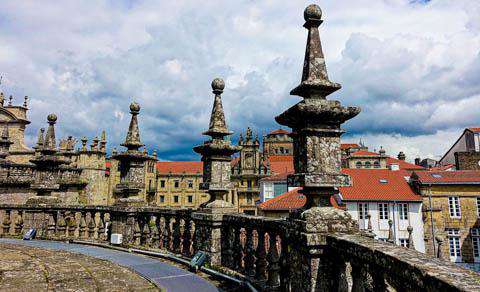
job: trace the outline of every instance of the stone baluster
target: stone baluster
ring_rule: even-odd
[[[413,230],[412,226],[408,226],[407,229],[409,236],[408,235],[408,240],[407,247],[410,249],[415,249],[414,245],[413,234]]]
[[[133,244],[137,246],[139,246],[141,243],[141,231],[140,226],[138,220],[137,221],[135,217],[135,219],[133,231]]]
[[[234,267],[237,271],[241,272],[243,268],[242,261],[243,261],[243,257],[242,236],[242,232],[241,228],[235,228],[234,250]]]
[[[394,243],[395,243],[394,239],[393,226],[393,222],[390,218],[388,221],[389,228],[388,235],[388,237],[387,242]]]
[[[190,220],[189,228],[189,232],[190,240],[189,239],[190,244],[189,251],[190,251],[190,255],[194,255],[197,250],[198,250],[197,245],[195,233],[196,226],[193,220]]]
[[[101,213],[99,213],[99,216],[97,228],[97,239],[101,241],[106,241],[107,239],[107,237],[105,233],[105,226],[102,216],[103,218],[103,214]]]
[[[245,229],[245,234],[246,238],[245,243],[245,255],[244,259],[245,271],[246,276],[251,277],[249,278],[254,278],[256,273],[255,268],[255,263],[256,259],[255,256],[254,241],[253,243],[254,237],[254,232],[252,228],[248,227],[246,228]]]
[[[154,248],[159,248],[160,246],[160,239],[159,230],[157,226],[157,221],[156,217],[152,216],[151,223],[151,246]]]
[[[15,233],[17,236],[22,234],[23,226],[24,222],[23,221],[23,213],[22,211],[18,211],[17,215],[14,229]]]
[[[185,256],[190,256],[190,231],[189,220],[182,219],[180,231],[181,233],[181,253]]]
[[[48,213],[46,214],[48,217],[47,230],[46,237],[49,239],[53,239],[55,236],[56,224],[54,216],[52,213]]]
[[[173,234],[173,247],[172,251],[175,253],[179,254],[181,251],[181,233],[180,228],[181,224],[180,219],[176,218],[173,220],[172,226],[173,230],[172,236]]]
[[[67,225],[65,220],[64,217],[63,211],[58,211],[57,214],[57,233],[58,237],[63,238],[65,238],[67,235]]]
[[[144,225],[142,230],[141,241],[141,245],[143,246],[150,247],[151,245],[150,235],[151,231],[149,225],[149,221],[146,221]]]
[[[87,226],[85,218],[85,214],[84,213],[80,213],[79,231],[79,238],[85,238],[87,237],[87,233],[86,232]]]
[[[223,254],[222,255],[222,265],[226,267],[234,269],[235,268],[234,259],[234,254],[235,234],[235,230],[233,226],[227,226],[226,229],[225,236],[222,238],[223,240],[224,247],[222,247]]]
[[[90,213],[90,219],[88,225],[88,238],[89,238],[93,240],[95,235],[95,230],[96,226],[95,221],[95,213]]]
[[[268,261],[267,263],[267,257],[265,245],[265,232],[263,231],[259,231],[258,234],[258,242],[256,250],[256,273],[255,277],[258,282],[260,287],[264,287],[265,284],[267,279],[267,273],[266,275]]]
[[[174,229],[175,219],[173,218],[169,218],[167,226],[168,232],[168,247],[167,249],[172,252],[174,252],[174,241],[175,233]]]
[[[3,236],[6,236],[10,234],[11,218],[11,211],[9,210],[5,210],[2,225]]]
[[[440,259],[443,259],[442,246],[443,242],[443,238],[439,236],[436,236],[435,239],[437,243],[437,253],[436,257]]]
[[[167,249],[168,245],[168,239],[167,228],[168,230],[166,219],[165,217],[161,217],[160,220],[160,249]]]
[[[76,224],[75,213],[72,213],[68,211],[65,214],[65,218],[67,225],[67,227],[68,237],[73,238],[75,237]]]
[[[269,262],[268,269],[268,279],[267,283],[269,291],[278,290],[280,286],[280,272],[279,257],[276,234],[269,233],[269,243],[268,264]]]

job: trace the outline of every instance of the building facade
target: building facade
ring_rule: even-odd
[[[422,195],[423,203],[423,217],[425,232],[425,239],[426,253],[433,256],[440,252],[444,258],[448,258],[454,262],[464,262],[469,263],[480,262],[480,240],[479,236],[480,220],[480,171],[419,171],[412,174],[411,183],[415,190]],[[441,249],[436,248],[441,241]]]
[[[444,155],[440,160],[438,164],[443,165],[455,164],[457,170],[480,170],[480,127],[473,127],[471,128],[466,128],[462,134],[457,140]]]

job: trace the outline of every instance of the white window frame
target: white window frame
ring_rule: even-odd
[[[408,238],[399,238],[399,245],[403,247],[408,247]]]
[[[480,217],[480,197],[476,197],[477,214],[477,217]]]
[[[480,263],[480,228],[472,228],[471,231],[472,246],[474,259],[474,262],[478,263],[479,261]]]
[[[448,197],[449,213],[451,218],[461,218],[461,211],[460,198],[457,196],[450,196]]]
[[[448,238],[449,250],[450,260],[453,262],[462,262],[461,249],[459,229],[455,229],[451,228],[453,229],[447,229]]]
[[[379,220],[389,220],[389,207],[388,203],[378,203],[378,206]]]
[[[361,229],[367,229],[368,227],[368,203],[358,203],[358,209],[359,227]]]
[[[408,203],[400,203],[399,206],[399,216],[400,220],[403,220],[408,221],[409,217],[409,208]]]

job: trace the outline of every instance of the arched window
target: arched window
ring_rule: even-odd
[[[380,162],[379,161],[375,161],[374,164],[374,168],[380,168]]]
[[[371,164],[368,160],[366,163],[365,161],[365,168],[371,168]]]
[[[356,161],[356,168],[360,169],[361,167],[362,169],[362,162],[358,161],[357,163]]]

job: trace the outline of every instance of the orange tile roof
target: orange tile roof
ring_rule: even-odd
[[[469,128],[467,129],[475,133],[480,133],[480,127],[471,127],[473,128]]]
[[[455,170],[455,165],[453,164],[445,164],[447,165],[442,165],[429,168],[428,170],[431,171],[440,171]]]
[[[352,181],[352,185],[348,187],[340,187],[339,189],[343,200],[348,201],[352,200],[357,201],[422,201],[421,197],[414,192],[404,177],[409,176],[407,171],[393,171],[386,169],[342,169],[342,172],[350,176]]]
[[[362,150],[358,151],[357,151],[351,154],[351,156],[379,156],[380,154],[373,152]]]
[[[278,130],[274,130],[267,134],[270,135],[285,134],[290,134],[290,132],[286,130],[282,129],[276,129]]]
[[[157,162],[156,166],[157,168],[158,173],[173,173],[180,174],[184,173],[195,174],[202,174],[203,172],[203,162],[199,161],[185,161],[169,162],[165,162],[161,161],[163,162]]]
[[[262,181],[287,181],[288,174],[289,175],[294,173],[294,171],[289,171],[291,172],[285,172],[277,174],[271,175],[260,180]]]
[[[414,172],[412,175],[412,180],[416,181],[422,184],[480,184],[480,171],[472,170],[463,170],[459,171],[424,171]]]
[[[403,160],[396,159],[391,157],[387,157],[387,166],[393,164],[398,164],[400,169],[405,170],[425,170],[425,168],[419,165],[417,165],[407,162]]]
[[[258,205],[259,208],[264,211],[289,211],[297,209],[305,205],[306,201],[306,197],[301,193],[302,188],[295,188],[295,189],[280,195],[276,197],[266,201]],[[333,207],[342,209],[345,207],[339,206],[333,195],[330,198],[330,202]]]
[[[270,169],[272,173],[277,174],[289,172],[294,172],[293,157],[294,156],[288,155],[285,156],[271,156],[269,157],[270,165]]]
[[[345,143],[341,144],[341,149],[345,150],[347,149],[354,148],[358,148],[359,146],[358,144],[354,143]]]

